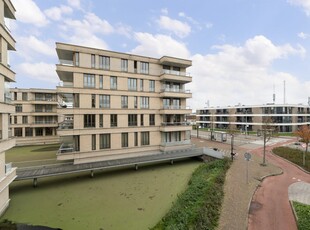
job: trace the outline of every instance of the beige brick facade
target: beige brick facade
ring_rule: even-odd
[[[182,59],[163,56],[159,59],[129,54],[91,48],[61,43],[55,43],[60,65],[55,66],[62,85],[56,88],[61,100],[58,111],[61,121],[58,131],[63,143],[58,155],[58,159],[73,159],[75,164],[119,158],[159,151],[166,151],[190,147],[190,132],[191,128],[185,121],[185,115],[192,111],[186,106],[186,99],[192,96],[185,88],[186,83],[193,81],[185,69],[191,66],[191,61]]]
[[[11,99],[9,89],[9,84],[15,81],[15,73],[10,69],[9,58],[9,51],[15,51],[15,40],[11,35],[6,23],[10,19],[15,19],[15,10],[10,0],[0,0],[0,216],[4,213],[10,202],[9,195],[9,184],[15,179],[16,175],[16,168],[12,168],[10,163],[7,164],[5,160],[5,151],[15,146],[15,140],[16,139],[12,138],[11,129],[9,123],[9,119],[10,113],[14,112],[14,107],[11,103]]]
[[[57,109],[58,101],[56,90],[48,89],[26,89],[14,88],[10,89],[12,101],[15,107],[15,111],[11,115],[10,120],[12,131],[12,135],[16,137],[16,145],[48,144],[55,143],[59,143],[59,136],[57,135],[58,121]]]

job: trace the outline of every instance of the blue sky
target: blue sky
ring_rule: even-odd
[[[188,87],[193,93],[193,98],[188,102],[193,109],[205,107],[208,100],[211,107],[241,104],[264,104],[272,102],[273,89],[276,94],[276,103],[284,103],[283,82],[286,81],[286,103],[307,103],[310,90],[310,0],[219,0],[215,1],[205,0],[162,0],[152,1],[134,0],[128,1],[121,0],[11,0],[15,7],[17,20],[10,22],[10,29],[17,42],[17,52],[10,53],[10,63],[16,74],[17,83],[12,84],[12,87],[30,88],[54,88],[59,82],[54,66],[58,62],[55,50],[55,42],[62,42],[156,57],[166,55],[191,59],[194,65],[188,70],[194,80]]]

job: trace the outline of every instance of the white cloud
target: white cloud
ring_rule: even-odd
[[[67,0],[68,4],[73,7],[75,8],[79,8],[77,9],[81,8],[80,0]]]
[[[307,16],[310,16],[310,0],[288,0],[288,1],[290,4],[302,7],[305,12]]]
[[[168,15],[168,9],[167,8],[163,8],[162,10],[161,8],[161,13],[165,15]]]
[[[35,2],[31,0],[12,0],[13,4],[16,9],[16,16],[17,20],[23,23],[28,23],[38,27],[42,27],[48,24],[48,20],[47,19]]]
[[[257,36],[246,41],[242,46],[225,45],[213,47],[219,51],[214,54],[204,55],[196,54],[191,57],[194,65],[188,70],[192,73],[193,79],[190,88],[194,93],[190,103],[193,109],[206,107],[205,102],[209,100],[211,106],[223,105],[223,106],[240,104],[260,104],[272,102],[273,84],[276,85],[277,103],[283,103],[283,81],[286,80],[287,90],[287,102],[294,103],[304,102],[306,99],[303,94],[310,91],[310,82],[299,82],[296,77],[288,73],[278,72],[272,71],[272,63],[276,60],[289,57],[291,55],[296,55],[303,56],[305,51],[302,47],[295,48],[288,44],[278,46],[263,36]]]
[[[109,49],[109,48],[105,41],[104,41],[95,35],[90,33],[87,35],[86,33],[82,35],[84,36],[75,35],[71,36],[68,38],[68,42],[72,44],[78,45],[95,48],[104,49]]]
[[[38,63],[23,63],[19,64],[16,68],[18,75],[19,76],[24,77],[28,77],[36,80],[54,83],[54,84],[59,82],[59,80],[55,70],[55,64],[49,64],[44,62],[40,62]]]
[[[32,58],[33,55],[29,55],[35,53],[42,54],[48,56],[54,57],[56,55],[54,46],[54,42],[50,41],[42,41],[40,40],[36,37],[32,35],[28,37],[20,37],[19,36],[17,45],[18,53],[19,54],[28,60]]]
[[[301,33],[298,33],[298,37],[303,38],[301,39],[306,39],[310,38],[310,34],[307,34],[303,32],[299,32]]]
[[[141,33],[135,33],[135,38],[139,43],[139,45],[131,51],[132,53],[149,56],[154,57],[160,57],[164,55],[183,58],[189,58],[190,54],[190,53],[185,44],[177,41],[173,39],[169,36],[158,34],[160,35],[153,35],[148,33],[144,33],[140,32]]]
[[[53,7],[45,10],[44,13],[52,20],[58,21],[62,19],[62,15],[65,14],[71,14],[73,11],[71,7],[63,5],[59,6],[61,7]]]
[[[191,27],[186,23],[182,22],[178,20],[172,19],[166,16],[160,16],[160,18],[157,22],[161,29],[163,29],[172,32],[176,35],[181,38],[183,38],[189,35],[191,31]]]

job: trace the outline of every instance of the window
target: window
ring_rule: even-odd
[[[14,92],[14,99],[16,102],[17,98],[17,92]]]
[[[137,91],[137,79],[133,78],[128,78],[128,90]]]
[[[128,108],[128,96],[121,96],[121,108]]]
[[[141,62],[141,66],[139,67],[141,67],[141,71],[140,72],[144,74],[149,74],[149,63],[147,62]]]
[[[181,132],[179,131],[175,132],[174,133],[174,137],[175,141],[181,141]]]
[[[27,124],[28,122],[28,117],[26,116],[22,116],[22,122],[23,124]]]
[[[99,88],[102,89],[103,89],[103,75],[99,75]]]
[[[137,73],[137,61],[134,61],[134,73]]]
[[[149,145],[150,144],[149,137],[149,132],[141,132],[141,145]]]
[[[164,109],[169,109],[170,107],[170,99],[164,98],[163,101],[163,105]]]
[[[22,112],[22,105],[20,104],[16,104],[16,106],[15,111],[18,112]]]
[[[115,76],[111,76],[110,79],[110,89],[117,89],[117,77]]]
[[[53,134],[53,128],[47,127],[45,129],[45,135],[48,136],[52,136]]]
[[[135,132],[134,135],[134,146],[138,146],[138,132]]]
[[[99,68],[102,69],[109,70],[110,68],[110,57],[104,56],[99,56]]]
[[[27,101],[28,100],[28,96],[27,92],[23,92],[22,95],[22,99],[23,101]]]
[[[96,107],[96,96],[97,95],[93,94],[91,96],[91,107],[94,108]]]
[[[77,51],[75,54],[74,52],[74,57],[73,58],[74,64],[75,66],[79,66],[79,54]]]
[[[94,128],[95,126],[95,115],[93,114],[85,114],[84,117],[84,128]]]
[[[144,115],[142,113],[140,116],[140,126],[143,126],[144,124]]]
[[[100,134],[100,149],[106,149],[110,148],[110,134]]]
[[[137,126],[137,114],[129,114],[128,117],[128,126]]]
[[[149,117],[149,125],[151,126],[155,125],[155,114],[150,114]]]
[[[126,59],[121,59],[121,71],[126,72],[128,71],[128,60]]]
[[[43,128],[35,128],[35,136],[43,136]]]
[[[52,105],[45,105],[45,112],[52,112]]]
[[[103,127],[103,114],[100,114],[99,117],[99,126],[100,128]]]
[[[148,109],[149,107],[149,97],[141,97],[140,100],[140,108],[143,109]]]
[[[17,137],[22,137],[22,128],[14,128],[14,135]]]
[[[28,127],[26,127],[25,130],[25,136],[33,136],[33,129]]]
[[[93,54],[91,54],[91,68],[95,68],[95,55]]]
[[[92,150],[96,150],[96,134],[92,134]]]
[[[121,137],[122,136],[121,140],[122,142],[122,147],[128,147],[128,133],[122,133]]]
[[[99,95],[99,108],[110,108],[110,95]]]
[[[155,81],[154,80],[150,80],[149,83],[149,91],[151,92],[155,92]]]
[[[143,88],[144,84],[143,83],[143,79],[140,79],[140,91],[143,91],[144,86]]]
[[[84,87],[87,88],[95,88],[95,75],[93,74],[84,74]]]
[[[14,116],[14,124],[17,124],[17,116]]]
[[[110,126],[113,127],[117,127],[117,114],[111,114],[110,117]]]
[[[136,96],[134,96],[134,108],[138,108],[138,97]]]

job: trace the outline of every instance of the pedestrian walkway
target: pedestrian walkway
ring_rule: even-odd
[[[291,184],[288,189],[289,200],[294,201],[308,205],[310,205],[310,183],[302,182],[297,182],[292,184]]]

